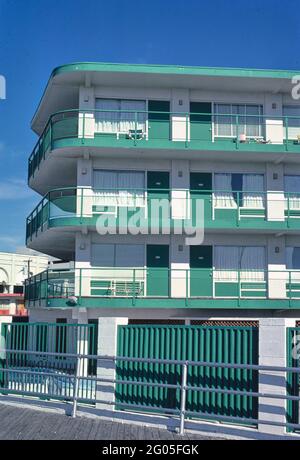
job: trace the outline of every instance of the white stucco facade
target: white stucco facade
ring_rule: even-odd
[[[110,83],[101,72],[79,74],[77,81],[65,74],[58,89],[50,85],[34,118],[33,128],[40,135],[52,110],[76,109],[75,143],[68,145],[68,136],[53,142],[46,152],[37,172],[30,178],[29,185],[41,194],[51,192],[56,200],[49,212],[52,223],[37,228],[28,239],[28,246],[72,263],[73,282],[64,281],[67,294],[55,304],[55,295],[32,301],[29,305],[31,322],[54,322],[63,317],[67,323],[87,323],[92,320],[98,320],[98,354],[116,355],[118,326],[140,321],[180,321],[188,326],[194,321],[226,321],[231,324],[256,321],[259,329],[259,364],[285,366],[287,362],[286,331],[300,320],[300,310],[297,297],[300,290],[300,278],[297,255],[300,250],[300,234],[297,191],[287,189],[288,181],[300,179],[300,155],[297,151],[300,135],[294,125],[290,140],[287,133],[285,114],[289,107],[300,113],[300,103],[292,98],[288,78],[280,86],[275,77],[265,80],[250,76],[244,79],[232,76],[215,78],[201,77],[197,80],[187,74],[185,80],[170,76],[168,81],[161,75],[151,77],[140,74],[139,81],[124,71],[121,75],[113,75]],[[247,189],[248,194],[263,196],[261,207],[256,203],[251,210],[263,216],[257,225],[240,226],[240,213],[235,224],[221,224],[204,227],[204,238],[200,245],[210,248],[210,265],[203,267],[211,272],[211,292],[202,296],[201,304],[188,305],[188,299],[193,297],[190,283],[193,264],[190,246],[186,244],[186,234],[120,234],[100,235],[88,219],[95,216],[96,196],[95,178],[98,171],[114,174],[140,173],[144,175],[145,201],[150,197],[150,177],[164,173],[168,179],[169,199],[172,203],[172,217],[181,218],[186,200],[191,200],[193,173],[210,180],[209,199],[211,216],[205,218],[215,221],[229,208],[243,212],[247,206],[239,201],[245,190],[235,189],[234,180],[245,181],[249,177],[261,185],[260,190]],[[132,128],[126,133],[110,128],[101,145],[101,134],[97,126],[97,101],[143,101],[148,114],[152,102],[169,102],[169,146],[164,146],[160,138],[148,149],[155,126],[147,114],[141,138],[131,145],[120,144],[132,135]],[[168,246],[169,292],[161,298],[161,307],[150,303],[156,295],[146,295],[151,246]],[[210,126],[205,135],[210,137],[193,150],[192,143],[194,133],[192,103],[209,104],[208,118]],[[247,136],[247,122],[235,136],[232,110],[258,110],[255,123],[263,135]],[[269,412],[267,398],[260,398],[259,417],[263,422],[257,430],[267,435],[286,435],[286,428],[268,425],[274,418]],[[230,260],[218,256],[222,248],[232,248],[232,252],[264,251],[263,262],[260,266],[253,256],[246,269],[239,254],[238,267]],[[144,290],[140,296],[145,302],[143,307],[124,304],[124,293],[118,297],[118,283],[134,285],[139,282]],[[258,391],[286,394],[286,377],[261,374]],[[127,266],[121,256],[123,266],[116,265],[118,244],[122,248],[138,246],[143,261],[136,267],[129,254]],[[217,294],[220,285],[225,290],[237,281],[232,274],[223,274],[229,272],[260,272],[259,276],[239,279],[238,294]],[[114,397],[114,387],[110,384],[99,386],[97,393],[102,402],[98,409],[109,410],[105,402]],[[218,106],[231,111],[227,118],[231,134],[220,136],[221,124]],[[115,367],[99,362],[96,374],[115,379]],[[67,196],[64,192],[51,190],[66,187],[73,190],[67,195],[74,198],[71,212],[58,200]],[[284,423],[287,404],[283,399],[278,405],[275,420]],[[44,268],[46,259],[31,257],[33,275]],[[10,262],[14,264],[14,285],[26,260],[15,258]],[[230,197],[220,197],[220,188],[217,184],[223,181],[230,189]],[[219,142],[224,142],[224,149],[211,148]],[[287,205],[287,194],[294,192],[291,203]],[[63,225],[63,218],[79,219]],[[235,302],[243,297],[248,301],[237,306]],[[196,259],[200,269],[203,255],[199,254]],[[290,216],[291,207],[294,221],[285,225]],[[0,254],[0,270],[6,270]],[[99,294],[105,284],[108,294]],[[264,302],[256,289],[264,292]],[[288,153],[288,141],[294,150]],[[228,203],[216,205],[218,199]],[[165,297],[174,301],[165,304]],[[199,190],[206,191],[199,182]],[[132,279],[128,282],[128,268]],[[110,306],[107,298],[113,299]],[[248,295],[241,292],[246,288]]]

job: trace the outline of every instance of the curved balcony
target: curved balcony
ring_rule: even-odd
[[[26,241],[28,245],[43,232],[51,228],[67,228],[74,230],[81,226],[86,226],[102,233],[113,233],[122,228],[130,234],[130,228],[143,230],[145,234],[158,233],[171,233],[175,230],[184,234],[191,234],[192,229],[217,230],[227,229],[232,230],[262,231],[273,232],[284,230],[296,232],[300,230],[300,193],[283,194],[282,192],[237,192],[218,190],[211,191],[175,190],[140,189],[122,190],[79,188],[65,188],[52,190],[46,195],[28,217],[26,225]]]
[[[237,159],[243,159],[243,152],[261,153],[254,158],[261,161],[263,152],[277,154],[287,152],[296,154],[300,153],[300,117],[279,117],[262,115],[218,114],[199,112],[193,112],[185,113],[181,112],[110,110],[93,110],[85,111],[76,109],[58,112],[52,115],[29,158],[28,171],[28,177],[29,181],[33,178],[48,152],[57,149],[88,147],[105,148],[113,148],[117,149],[121,148],[145,150],[144,155],[147,149],[183,150],[185,159],[189,150],[200,150],[220,152],[223,156],[227,152],[234,152],[238,155]],[[268,155],[263,160],[268,160]]]
[[[104,267],[100,268],[79,269],[64,271],[48,270],[26,280],[25,287],[25,299],[27,308],[39,307],[68,308],[72,307],[125,308],[131,307],[140,308],[264,308],[272,309],[293,308],[300,308],[300,270],[247,270],[185,269]]]

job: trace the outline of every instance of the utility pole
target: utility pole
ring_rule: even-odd
[[[27,271],[28,279],[31,275],[31,272],[30,267],[31,259],[28,259],[27,262]]]

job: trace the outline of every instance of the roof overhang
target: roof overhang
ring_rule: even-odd
[[[194,67],[159,65],[124,64],[98,63],[75,63],[54,68],[31,124],[32,128],[36,133],[40,134],[46,123],[51,113],[61,110],[78,108],[79,86],[108,86],[146,88],[185,88],[212,91],[221,91],[277,93],[290,93],[293,87],[292,78],[300,73],[299,71],[224,68]]]

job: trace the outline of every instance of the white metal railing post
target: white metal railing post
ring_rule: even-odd
[[[186,406],[186,396],[187,376],[187,362],[182,365],[182,372],[181,391],[181,395],[180,416],[180,435],[184,435],[185,414]]]
[[[79,388],[80,373],[81,365],[81,356],[78,356],[77,359],[76,363],[75,378],[73,394],[73,400],[72,417],[75,418],[77,413],[77,407]]]

